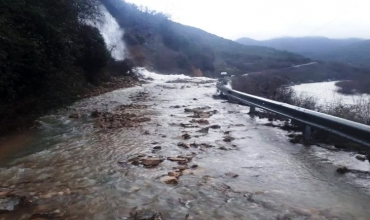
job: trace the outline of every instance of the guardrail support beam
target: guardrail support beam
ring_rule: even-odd
[[[311,139],[312,127],[309,125],[305,125],[304,132],[303,130],[303,135],[305,140],[309,140]]]
[[[250,114],[252,114],[256,112],[255,108],[256,110],[255,106],[250,105],[249,115]]]

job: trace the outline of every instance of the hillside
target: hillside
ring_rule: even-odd
[[[318,56],[317,58],[319,59],[331,61],[342,62],[364,67],[370,67],[370,40],[364,40],[366,41],[362,41],[354,43],[334,49]]]
[[[96,0],[62,1],[35,1],[13,0],[2,2],[0,10],[0,131],[17,128],[27,125],[34,119],[52,109],[59,108],[72,102],[92,91],[103,83],[109,81],[115,74],[119,75],[126,72],[124,68],[124,62],[117,62],[112,59],[102,36],[97,28],[88,25],[80,21],[85,20],[95,21],[99,16],[98,7],[100,2]]]
[[[267,47],[257,46],[245,46],[235,42],[217,36],[196,28],[187,26],[171,21],[163,14],[150,11],[144,11],[140,10],[135,6],[120,0],[102,0],[103,3],[125,31],[125,40],[132,58],[137,65],[148,67],[162,73],[182,73],[194,75],[216,76],[220,71],[226,71],[232,74],[238,75],[259,70],[285,67],[310,62],[310,60],[300,55]]]
[[[284,50],[305,56],[315,60],[319,60],[339,62],[349,63],[355,65],[364,67],[369,66],[370,60],[370,40],[365,40],[356,38],[340,39],[333,39],[322,37],[300,37],[296,38],[292,37],[286,37],[284,38],[277,38],[263,41],[259,41],[248,38],[241,38],[235,41],[245,45],[265,46],[280,50]]]

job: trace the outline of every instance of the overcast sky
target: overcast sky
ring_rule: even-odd
[[[199,28],[222,37],[234,40],[241,37],[249,37],[255,39],[261,40],[285,36],[323,36],[333,38],[340,38],[357,37],[370,39],[370,0],[127,0],[127,1],[169,14],[174,21]]]

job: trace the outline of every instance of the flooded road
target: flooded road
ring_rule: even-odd
[[[40,118],[41,128],[24,141],[17,144],[17,151],[2,151],[0,174],[0,195],[5,192],[23,196],[32,201],[32,205],[21,207],[12,212],[0,213],[0,219],[30,219],[33,214],[52,213],[40,219],[130,219],[130,213],[136,210],[154,210],[161,213],[164,219],[192,219],[370,219],[370,176],[350,173],[342,176],[335,171],[341,164],[353,169],[370,171],[370,163],[356,160],[354,154],[317,147],[307,147],[289,142],[286,131],[266,126],[267,120],[248,116],[248,107],[229,103],[212,97],[216,93],[215,82],[205,78],[179,80],[172,83],[165,83],[178,77],[150,75],[153,81],[140,87],[119,90],[76,103],[69,110]],[[111,112],[120,105],[136,104],[124,111],[152,119],[134,127],[100,128],[89,114],[94,110]],[[131,162],[136,156],[162,158],[163,162],[151,169]],[[174,167],[183,170],[177,184],[164,184],[162,177],[173,171]],[[178,163],[165,158],[179,156],[191,158],[187,164],[188,168],[181,168]],[[191,110],[199,106],[208,113],[198,115]],[[72,119],[67,116],[76,111],[83,115],[78,119]],[[147,106],[142,109],[134,106]]]

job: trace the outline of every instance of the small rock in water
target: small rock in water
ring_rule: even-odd
[[[213,125],[208,128],[216,129],[220,129],[222,127],[219,125]]]
[[[160,146],[156,146],[152,148],[155,150],[159,150],[163,148]]]
[[[181,176],[181,172],[171,171],[172,172],[168,172],[168,175],[172,177],[179,178]]]
[[[161,213],[155,211],[149,210],[140,210],[138,211],[137,211],[130,213],[131,218],[134,220],[163,220]]]
[[[355,158],[361,161],[365,161],[366,160],[366,156],[361,155],[357,155]]]
[[[178,157],[168,157],[167,159],[174,162],[186,161],[187,163],[187,159]]]
[[[197,132],[204,133],[208,133],[209,132],[209,128],[207,127],[208,128],[203,128]]]
[[[223,140],[223,141],[227,142],[231,142],[232,141],[236,139],[230,136],[225,136]]]
[[[182,142],[179,142],[178,145],[180,147],[186,148],[186,149],[190,148],[190,145]]]
[[[15,211],[25,200],[26,199],[22,197],[12,196],[8,196],[4,197],[0,197],[0,213],[3,212],[8,212]]]
[[[101,116],[99,115],[103,114],[97,110],[95,110],[91,112],[91,117],[96,118]]]
[[[178,179],[176,177],[172,176],[165,176],[160,179],[162,182],[163,182],[167,184],[170,184],[174,185],[178,184]]]
[[[344,174],[348,172],[350,172],[348,168],[346,166],[342,166],[342,167],[337,168],[336,172],[341,173],[339,174]]]
[[[78,119],[82,116],[78,113],[73,113],[69,115],[69,118],[76,119]]]
[[[141,165],[142,163],[145,167],[149,168],[157,166],[164,161],[164,160],[160,158],[156,158],[152,157],[154,158],[146,158],[141,160]]]
[[[191,166],[191,169],[195,169],[199,167],[197,164],[195,164]]]
[[[193,98],[194,101],[195,99],[195,101],[199,99],[195,98]]]
[[[186,133],[182,135],[182,138],[186,140],[186,139],[190,139],[191,137],[192,136],[187,133]]]
[[[174,169],[181,170],[185,170],[190,168],[186,165],[181,165],[179,166],[174,167]]]
[[[237,174],[232,172],[227,172],[229,173],[225,173],[225,174],[227,177],[236,178],[240,175]]]

